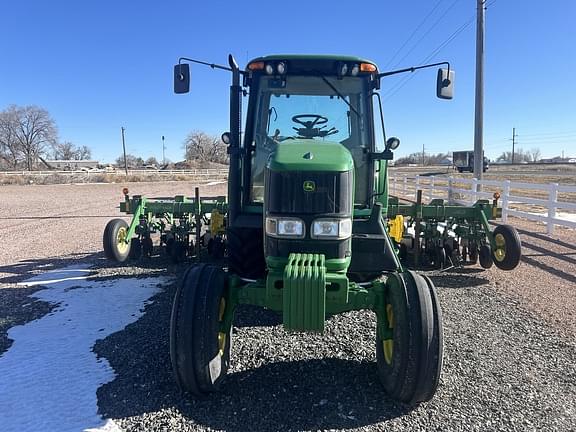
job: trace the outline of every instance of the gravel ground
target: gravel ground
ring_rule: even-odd
[[[576,231],[560,230],[551,241],[540,225],[514,222],[520,229],[525,255],[519,268],[509,273],[471,267],[443,273],[429,273],[437,286],[444,315],[445,337],[445,363],[440,389],[433,400],[412,411],[387,399],[376,377],[374,346],[375,320],[371,312],[354,312],[331,318],[324,335],[287,334],[276,316],[256,308],[244,307],[238,312],[234,329],[233,364],[223,392],[203,400],[188,400],[178,393],[171,372],[168,345],[168,329],[171,301],[176,283],[156,296],[139,321],[97,343],[94,349],[98,355],[107,358],[118,377],[98,390],[100,414],[117,420],[124,430],[307,430],[330,429],[375,430],[576,430],[576,311],[575,279]],[[185,266],[171,266],[162,257],[119,268],[104,261],[100,252],[102,230],[108,218],[116,217],[121,185],[0,187],[0,201],[10,203],[0,209],[0,218],[5,219],[0,232],[5,247],[0,252],[0,354],[10,345],[4,330],[48,313],[47,305],[27,298],[32,290],[14,284],[38,272],[80,260],[94,264],[100,277],[132,277],[158,274],[180,276]],[[150,195],[171,195],[193,185],[182,183],[129,185],[134,192]],[[203,194],[221,194],[223,186],[203,189]],[[23,243],[13,242],[19,236],[30,240]],[[34,219],[22,219],[20,215],[31,215]]]
[[[389,400],[383,392],[376,375],[374,348],[375,319],[371,312],[348,313],[331,319],[323,336],[285,333],[276,315],[246,306],[239,311],[234,328],[233,365],[223,391],[205,400],[188,400],[178,393],[171,373],[168,342],[168,330],[171,301],[176,284],[156,297],[144,317],[124,330],[97,343],[95,352],[108,359],[119,375],[116,380],[100,388],[98,392],[100,412],[107,417],[113,417],[126,431],[197,430],[261,431],[342,429],[365,430],[536,430],[567,431],[576,429],[576,345],[523,309],[519,302],[495,288],[484,273],[468,268],[455,273],[430,273],[437,286],[444,313],[445,339],[445,365],[440,388],[434,399],[412,411]]]

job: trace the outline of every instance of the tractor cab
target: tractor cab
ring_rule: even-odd
[[[247,65],[249,74],[245,82],[250,83],[251,94],[244,145],[253,149],[250,161],[250,202],[264,202],[264,175],[270,157],[281,147],[285,147],[285,152],[296,152],[305,151],[306,158],[299,154],[301,160],[300,165],[293,168],[303,171],[320,170],[331,171],[342,166],[328,167],[326,159],[320,159],[315,153],[326,150],[335,155],[342,152],[334,146],[343,147],[343,159],[352,158],[355,170],[354,203],[356,207],[368,207],[374,186],[373,161],[370,156],[375,151],[372,106],[370,95],[376,83],[376,66],[371,62],[354,58],[330,58],[273,56],[255,59]]]

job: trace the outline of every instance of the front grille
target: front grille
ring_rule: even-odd
[[[352,176],[352,171],[342,172],[312,172],[306,171],[278,172],[267,169],[266,200],[267,214],[328,214],[351,215],[353,181]],[[305,189],[304,184],[314,185],[313,190],[309,187]]]

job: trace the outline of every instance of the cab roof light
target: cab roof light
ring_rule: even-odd
[[[249,63],[248,68],[250,71],[263,70],[265,66],[265,64],[263,61],[259,61],[257,62]]]
[[[377,68],[375,65],[368,63],[361,63],[360,66],[360,71],[363,72],[368,72],[372,73],[373,72],[377,72]]]

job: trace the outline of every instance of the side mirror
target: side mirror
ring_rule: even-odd
[[[455,74],[453,70],[445,69],[442,68],[438,70],[437,81],[437,97],[443,99],[453,99],[453,90],[454,78]]]
[[[386,149],[394,150],[398,148],[400,144],[400,140],[396,137],[391,137],[387,139],[386,144]]]
[[[184,63],[182,64],[178,64],[174,66],[174,93],[179,94],[188,93],[190,85],[190,75],[189,64]]]
[[[231,137],[229,132],[226,132],[221,135],[221,139],[224,144],[229,145],[231,142]]]
[[[386,144],[384,151],[377,153],[370,153],[372,160],[393,160],[393,154],[392,150],[394,150],[398,148],[400,144],[400,140],[396,137],[391,137],[387,139]]]

